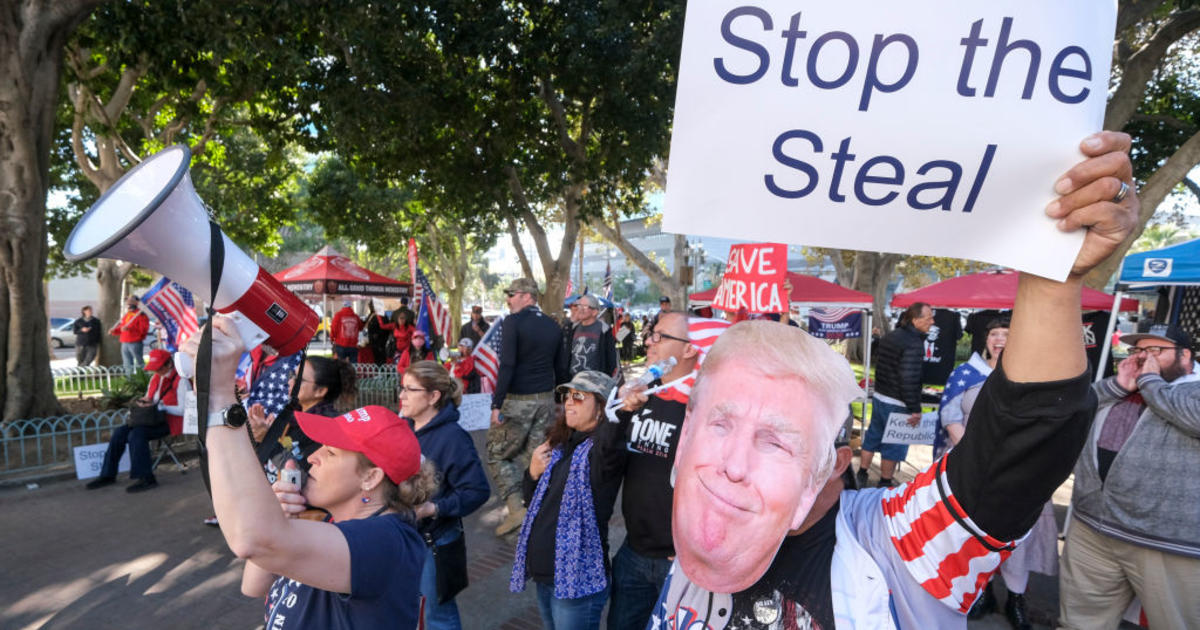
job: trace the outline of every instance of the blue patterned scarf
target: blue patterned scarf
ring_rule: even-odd
[[[559,599],[576,599],[600,592],[608,585],[604,568],[603,548],[600,539],[590,483],[590,463],[589,456],[593,439],[589,437],[577,446],[570,460],[570,467],[558,515],[555,546],[554,596]],[[547,467],[540,478],[519,535],[510,582],[510,592],[523,592],[526,580],[526,557],[530,532],[548,488],[552,470],[562,457],[564,450],[561,445],[553,450]]]

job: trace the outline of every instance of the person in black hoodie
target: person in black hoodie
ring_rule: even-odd
[[[859,487],[866,487],[869,469],[876,451],[881,453],[879,487],[894,486],[893,476],[896,463],[905,459],[908,445],[881,443],[890,414],[907,412],[909,425],[915,426],[920,422],[922,371],[925,335],[934,323],[933,311],[927,303],[917,302],[908,307],[901,317],[899,326],[880,341],[876,365],[875,386],[872,402],[871,422],[863,439],[857,480]]]
[[[419,528],[428,548],[420,588],[425,600],[425,627],[434,630],[462,628],[454,596],[467,585],[467,568],[462,519],[480,508],[490,496],[490,487],[480,459],[469,434],[458,425],[462,392],[459,384],[444,367],[432,361],[417,361],[405,370],[399,397],[401,415],[413,426],[423,456],[435,464],[441,483],[431,500],[416,507]]]
[[[539,610],[545,627],[552,630],[596,629],[609,593],[608,524],[621,482],[624,465],[621,425],[604,420],[604,404],[615,383],[610,376],[591,370],[578,373],[571,381],[555,389],[564,400],[545,442],[536,448],[523,481],[523,495],[530,504],[520,530],[510,582],[511,592],[522,592],[528,579],[535,581]]]
[[[91,306],[84,306],[81,310],[81,317],[73,321],[73,331],[76,336],[75,342],[76,346],[76,357],[78,366],[90,366],[95,360],[98,354],[98,349],[101,342],[101,322],[93,314]]]

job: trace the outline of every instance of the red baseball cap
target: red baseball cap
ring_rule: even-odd
[[[394,483],[399,484],[415,475],[419,470],[422,458],[419,444],[409,424],[387,408],[380,406],[366,406],[333,418],[295,411],[295,416],[305,434],[320,444],[361,453],[375,465],[382,469]]]
[[[149,354],[149,358],[144,367],[144,371],[156,371],[172,359],[172,354],[166,350],[160,349],[152,349]]]

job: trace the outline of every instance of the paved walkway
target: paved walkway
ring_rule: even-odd
[[[158,473],[159,489],[133,496],[123,492],[124,481],[101,490],[85,491],[77,480],[49,483],[32,491],[21,488],[0,490],[0,560],[0,629],[67,628],[86,630],[157,628],[188,629],[251,629],[263,626],[263,602],[239,595],[240,563],[228,550],[218,530],[200,524],[212,512],[197,469],[182,474],[166,464]],[[465,629],[533,630],[542,627],[531,591],[515,595],[507,592],[514,536],[502,541],[490,533],[504,512],[493,500],[466,522],[471,586],[458,597]],[[1058,592],[1055,580],[1034,575],[1029,590],[1039,618],[1048,621]],[[971,623],[972,630],[1008,628],[1002,616],[994,615],[983,621]],[[615,549],[626,533],[618,509],[610,530]],[[484,432],[474,435],[481,452]]]

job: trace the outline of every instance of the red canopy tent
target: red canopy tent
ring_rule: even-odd
[[[873,300],[870,294],[845,288],[833,283],[811,276],[789,271],[788,277],[792,286],[790,301],[793,305],[808,305],[833,307],[870,308]],[[717,294],[717,287],[690,295],[690,301],[695,306],[709,306]]]
[[[866,330],[864,348],[864,389],[870,392],[870,369],[871,363],[869,333],[872,328],[872,313],[873,297],[868,293],[852,290],[816,277],[788,271],[787,275],[792,288],[789,300],[792,306],[814,306],[835,308],[839,307],[860,309],[866,312]],[[691,306],[709,306],[715,298],[718,289],[714,288],[689,295]]]
[[[274,275],[286,288],[298,294],[309,296],[350,295],[376,297],[398,298],[411,296],[411,284],[390,278],[363,268],[329,246],[325,246],[315,254],[301,263]]]
[[[1011,309],[1015,301],[1019,274],[1011,270],[996,270],[955,277],[909,292],[895,295],[891,302],[891,307],[904,308],[916,302],[924,302],[934,307],[974,309]],[[1114,305],[1113,295],[1084,287],[1082,297],[1082,310],[1111,311]],[[1139,303],[1133,299],[1124,299],[1120,306],[1120,311],[1136,311]]]

